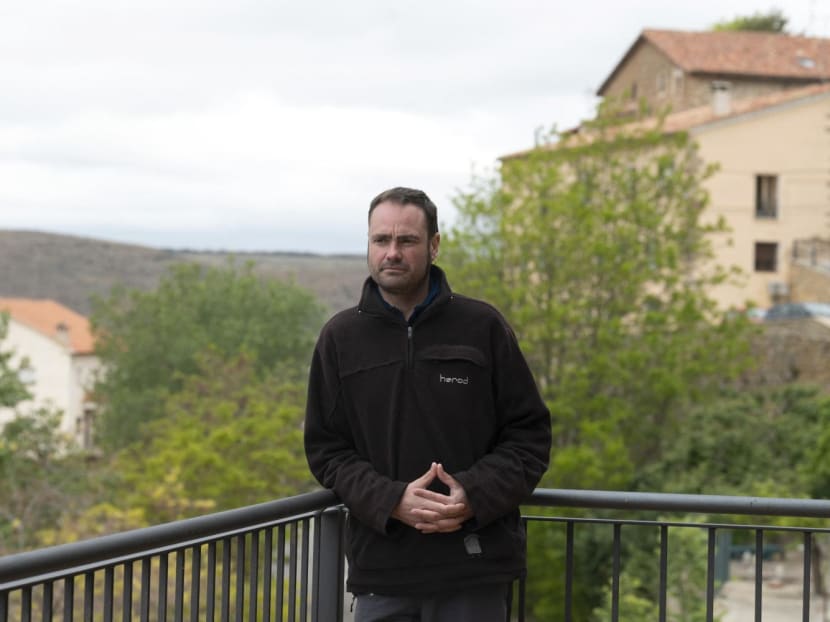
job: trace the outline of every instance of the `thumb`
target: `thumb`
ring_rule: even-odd
[[[425,473],[415,480],[412,483],[419,487],[426,487],[436,478],[437,472],[437,466],[435,462],[433,462],[430,467]]]
[[[440,481],[448,486],[452,489],[458,485],[457,481],[449,474],[444,470],[443,465],[440,463],[436,465],[436,475]]]

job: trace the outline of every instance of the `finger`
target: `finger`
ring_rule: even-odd
[[[452,487],[457,485],[457,481],[449,474],[444,470],[443,465],[439,463],[436,466],[436,474],[439,480],[448,486]]]
[[[450,504],[455,502],[451,497],[425,488],[418,488],[412,490],[413,495],[423,499],[431,501],[440,504]]]
[[[467,507],[463,504],[458,503],[454,504],[438,506],[424,507],[413,509],[411,513],[413,516],[422,517],[426,520],[433,522],[445,519],[459,519],[467,516]]]
[[[412,483],[417,485],[421,487],[426,487],[436,478],[437,474],[437,466],[435,462],[433,462],[428,470],[421,476],[412,482]]]

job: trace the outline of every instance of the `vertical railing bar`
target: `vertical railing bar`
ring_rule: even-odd
[[[246,541],[244,533],[235,537],[236,543],[236,554],[237,558],[236,571],[236,612],[235,621],[240,622],[244,619],[244,600],[245,586],[244,582],[245,566],[245,553]]]
[[[65,622],[73,622],[74,606],[74,576],[65,577],[64,584],[64,608],[63,606],[64,613],[63,617]]]
[[[221,612],[221,618],[222,622],[228,622],[230,619],[230,580],[231,558],[231,539],[226,537],[223,541],[222,583]]]
[[[565,601],[564,622],[571,622],[572,618],[573,579],[574,567],[574,531],[575,523],[568,520],[566,530],[566,558],[565,591]]]
[[[277,619],[281,622],[284,620],[283,609],[284,609],[285,555],[285,526],[281,524],[278,528],[277,561],[276,599],[276,611]]]
[[[307,621],[308,611],[308,587],[310,584],[309,561],[310,537],[310,519],[307,518],[302,521],[302,551],[300,581],[300,620],[303,622]]]
[[[133,569],[132,562],[128,562],[123,565],[123,578],[124,590],[122,596],[122,622],[130,622],[132,617],[132,605]]]
[[[201,619],[200,615],[201,585],[201,545],[197,544],[191,548],[191,579],[190,618],[191,622],[197,622]]]
[[[168,602],[168,595],[169,563],[168,555],[163,553],[159,556],[158,579],[158,595],[157,616],[159,622],[166,622],[167,618]]]
[[[517,589],[518,603],[518,622],[525,622],[526,592],[526,582],[527,578],[526,575],[519,578]],[[525,544],[528,540],[528,521],[524,518],[522,518],[523,529],[525,534]],[[509,589],[513,589],[512,584]],[[507,615],[512,615],[510,611]]]
[[[263,548],[264,559],[263,560],[263,603],[262,607],[263,613],[263,622],[270,622],[271,618],[272,572],[273,553],[272,549],[273,543],[273,528],[265,529],[265,538]]]
[[[613,527],[613,550],[612,591],[611,618],[612,622],[618,622],[619,618],[620,579],[621,565],[621,529],[622,525],[616,522]]]
[[[140,619],[144,622],[149,622],[150,618],[150,601],[151,579],[151,565],[152,559],[148,557],[143,559],[141,565],[140,609]]]
[[[714,584],[715,574],[714,570],[715,562],[715,548],[716,528],[708,528],[707,561],[707,576],[706,599],[706,622],[713,622],[714,618]]]
[[[669,534],[668,525],[664,524],[660,526],[660,548],[659,571],[659,609],[658,618],[659,622],[666,622],[667,618],[667,603],[668,581],[668,546]]]
[[[298,564],[297,553],[298,541],[297,532],[298,526],[295,522],[291,527],[289,550],[289,574],[288,617],[288,622],[295,622],[296,618],[297,576]]]
[[[52,582],[48,582],[43,585],[42,600],[42,619],[44,622],[51,621],[53,617],[53,611],[54,589]],[[105,622],[111,622],[111,615],[110,618],[105,620]]]
[[[8,618],[9,596],[8,591],[2,591],[0,594],[0,622],[8,622]]]
[[[174,589],[174,622],[182,622],[184,614],[184,578],[186,561],[185,556],[185,551],[181,549],[176,552],[175,586]]]
[[[764,533],[763,529],[757,529],[755,536],[755,575],[754,579],[755,585],[755,597],[754,610],[755,614],[754,618],[755,622],[762,622],[763,585],[764,537]]]
[[[104,572],[104,585],[103,608],[104,622],[112,622],[113,618],[114,602],[114,567],[108,566]]]
[[[257,622],[258,609],[257,604],[259,573],[258,575],[259,555],[259,530],[251,533],[250,541],[251,543],[251,551],[249,563],[249,618],[250,622]]]
[[[812,532],[804,531],[803,576],[803,622],[809,622],[810,616],[811,584],[811,570],[812,548]]]
[[[208,561],[206,593],[206,622],[214,622],[215,618],[215,604],[216,570],[216,542],[213,541],[208,544]]]
[[[94,572],[90,571],[84,574],[85,585],[84,586],[84,603],[83,607],[84,611],[84,622],[92,622],[94,607],[94,591],[95,581]]]
[[[21,603],[20,607],[21,617],[21,622],[31,622],[32,596],[32,587],[25,587],[20,590],[21,594]]]

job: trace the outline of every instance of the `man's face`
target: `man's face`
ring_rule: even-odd
[[[369,222],[369,236],[367,258],[370,275],[383,292],[394,296],[407,297],[417,296],[428,289],[428,272],[432,261],[436,256],[440,239],[439,233],[435,235],[432,240],[428,239],[426,216],[420,207],[410,204],[403,206],[397,203],[387,201],[377,205],[372,212]]]

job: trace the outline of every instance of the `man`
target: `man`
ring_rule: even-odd
[[[489,622],[506,620],[509,584],[525,572],[525,541],[517,506],[532,492],[547,467],[551,440],[550,417],[509,325],[491,305],[452,293],[442,270],[433,264],[440,245],[436,207],[423,191],[397,187],[379,194],[370,204],[367,260],[370,274],[357,307],[337,313],[322,330],[311,363],[304,443],[311,471],[323,486],[333,489],[350,511],[348,548],[349,570],[348,589],[356,595],[355,621]]]

